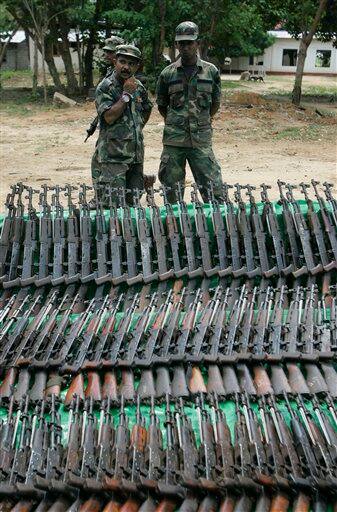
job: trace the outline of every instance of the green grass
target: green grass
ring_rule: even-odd
[[[327,100],[331,100],[335,102],[337,101],[337,86],[316,86],[304,86],[302,89],[302,98],[309,97],[326,98]],[[273,87],[272,90],[265,91],[264,95],[276,96],[291,97],[291,91],[284,90]]]
[[[321,137],[326,138],[326,129],[331,128],[316,124],[311,124],[304,127],[290,127],[283,130],[277,133],[275,137],[278,140],[284,139],[293,140],[317,140]]]
[[[221,83],[221,88],[224,89],[235,89],[243,87],[245,87],[243,84],[236,80],[223,80]]]
[[[27,69],[28,70],[15,70],[17,71],[11,70],[4,70],[0,72],[0,77],[1,81],[7,81],[13,79],[13,78],[18,79],[27,78],[31,78],[33,74],[31,70]]]

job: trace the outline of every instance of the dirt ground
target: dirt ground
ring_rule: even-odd
[[[304,110],[294,108],[289,102],[269,100],[259,95],[260,90],[250,91],[250,85],[234,91],[229,95],[224,91],[224,101],[220,112],[214,120],[214,150],[222,169],[223,179],[230,183],[250,183],[257,186],[263,182],[275,185],[278,178],[291,182],[308,181],[312,178],[337,184],[337,121],[335,105],[306,105]],[[46,181],[50,185],[57,184],[90,182],[90,162],[97,136],[96,134],[84,143],[87,128],[95,113],[94,103],[89,102],[70,108],[49,107],[46,111],[29,104],[12,110],[1,108],[1,174],[0,203],[3,205],[9,185],[18,181],[28,182],[35,187]],[[145,129],[145,173],[157,174],[162,146],[163,121],[155,108]],[[277,198],[277,187],[273,186],[271,197]],[[188,169],[187,182],[192,181],[192,175]]]

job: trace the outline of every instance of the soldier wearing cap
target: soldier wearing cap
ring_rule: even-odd
[[[220,107],[221,83],[219,71],[213,64],[202,60],[198,57],[198,28],[195,23],[187,21],[177,25],[175,41],[180,55],[177,61],[169,65],[162,71],[157,84],[157,102],[159,111],[165,120],[165,124],[163,136],[163,149],[159,172],[160,182],[171,189],[168,194],[168,198],[172,203],[176,201],[175,185],[179,182],[185,183],[185,167],[188,162],[203,199],[207,201],[207,189],[209,182],[213,181],[215,196],[221,198],[221,170],[212,150],[212,118]]]
[[[95,151],[92,160],[92,174],[93,182],[103,185],[106,189],[110,187],[125,187],[130,190],[137,188],[143,189],[144,185],[143,171],[144,147],[142,130],[149,118],[152,107],[145,88],[134,76],[138,68],[141,57],[141,51],[133,45],[121,45],[116,48],[116,56],[115,67],[112,73],[101,81],[96,90],[95,101],[100,124],[100,131]],[[127,202],[132,205],[132,191],[126,195]],[[116,193],[113,193],[113,200],[116,201]],[[108,201],[104,199],[106,206]]]
[[[120,37],[116,36],[113,36],[105,40],[105,44],[103,48],[104,53],[104,57],[107,68],[105,76],[109,76],[113,71],[116,57],[116,47],[120,45],[122,45],[126,42]]]

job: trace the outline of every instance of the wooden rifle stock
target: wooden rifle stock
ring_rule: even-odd
[[[99,374],[96,372],[89,371],[87,375],[88,379],[87,388],[86,386],[85,393],[85,398],[91,398],[95,401],[100,401],[102,397],[100,379]]]
[[[66,498],[62,497],[60,497],[52,504],[50,508],[48,508],[48,512],[67,512],[71,504]]]
[[[254,383],[256,387],[257,391],[258,396],[269,394],[273,394],[273,388],[272,388],[270,380],[267,373],[265,369],[262,365],[258,365],[260,366],[256,366],[253,368],[254,376]]]
[[[139,510],[139,512],[155,512],[157,507],[155,502],[151,496],[149,496],[142,504]]]
[[[176,509],[177,504],[175,501],[167,499],[163,499],[158,504],[155,510],[155,512],[174,512]]]
[[[100,512],[102,508],[102,504],[101,500],[96,497],[90,497],[89,499],[82,503],[79,509],[79,512]]]
[[[110,398],[111,401],[116,401],[118,398],[118,392],[116,375],[114,370],[113,370],[106,372],[104,376],[104,380],[102,388],[102,398],[105,399]]]
[[[33,509],[35,505],[34,501],[24,500],[22,500],[15,504],[15,505],[11,510],[11,512],[31,512]]]
[[[204,381],[204,380],[199,367],[193,366],[195,367],[192,367],[190,376],[189,381],[189,388],[190,392],[194,394],[199,393],[206,393],[207,391]]]
[[[230,496],[226,496],[226,498],[222,500],[222,501],[219,508],[219,512],[233,512],[234,510],[235,504],[235,500],[234,498]]]
[[[68,389],[64,400],[64,404],[66,405],[70,405],[70,404],[76,394],[82,401],[85,397],[84,392],[84,382],[83,375],[80,373],[73,379]]]
[[[135,395],[135,391],[134,380],[133,371],[129,369],[122,369],[122,381],[120,387],[120,395],[124,396],[125,400],[133,400]]]
[[[45,397],[48,397],[52,395],[59,396],[61,391],[62,378],[56,373],[51,373],[47,382],[45,392]]]
[[[119,512],[121,508],[121,503],[118,502],[112,499],[106,504],[103,510],[103,512]]]
[[[140,506],[140,505],[139,501],[134,498],[129,498],[122,506],[120,510],[120,512],[136,512],[139,510]]]
[[[11,394],[12,394],[14,385],[16,380],[17,373],[17,369],[13,368],[10,368],[5,375],[3,380],[0,386],[0,398],[10,398]]]
[[[310,498],[309,496],[302,493],[299,493],[295,500],[292,508],[293,512],[309,512],[310,508]]]

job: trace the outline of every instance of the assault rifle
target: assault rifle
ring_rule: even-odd
[[[35,273],[34,269],[35,265],[35,256],[37,252],[38,246],[37,233],[38,235],[38,219],[35,208],[33,206],[33,194],[39,192],[31,187],[25,187],[28,192],[27,200],[28,198],[28,218],[25,223],[25,232],[22,271],[20,281],[20,286],[28,286],[34,282],[35,277]]]
[[[5,205],[7,209],[7,216],[4,218],[1,231],[0,240],[0,283],[4,282],[7,278],[7,265],[12,245],[12,241],[11,237],[13,230],[14,219],[15,215],[15,211],[14,200],[16,192],[16,186],[12,184],[11,189],[11,193],[7,194]]]
[[[280,202],[282,206],[284,223],[289,247],[286,249],[286,253],[289,252],[292,258],[292,271],[293,275],[297,278],[304,274],[308,274],[308,270],[307,266],[303,264],[303,257],[300,252],[298,244],[294,218],[290,209],[289,204],[283,192],[282,186],[286,183],[278,179],[277,183],[279,188],[280,198]]]
[[[153,281],[158,279],[158,272],[153,272],[153,258],[151,253],[152,245],[152,239],[150,227],[147,220],[145,208],[142,207],[140,203],[140,192],[138,189],[134,191],[134,203],[136,215],[136,221],[138,237],[139,242],[140,246],[142,269],[141,279],[142,279],[144,283],[149,283]]]
[[[202,267],[198,265],[195,253],[194,242],[194,234],[192,226],[190,217],[188,213],[187,206],[183,198],[183,187],[180,181],[177,185],[177,202],[179,206],[179,214],[180,226],[185,245],[187,262],[188,271],[188,275],[190,279],[203,275],[203,271]]]
[[[287,191],[286,195],[289,202],[290,202],[293,208],[293,214],[294,222],[296,230],[301,242],[304,260],[305,260],[307,269],[310,274],[315,275],[323,271],[323,267],[321,263],[315,265],[314,255],[312,250],[310,241],[311,237],[306,221],[302,213],[299,205],[295,199],[292,192],[295,187],[294,185],[286,184]],[[296,270],[293,276],[298,277]]]
[[[227,243],[227,236],[225,224],[220,207],[219,203],[216,199],[214,193],[214,187],[213,182],[210,182],[207,192],[208,194],[209,203],[211,207],[211,212],[213,231],[216,238],[217,246],[217,257],[219,262],[218,269],[219,272],[226,270],[229,266],[228,258]]]
[[[123,236],[125,244],[126,250],[127,281],[128,285],[132,285],[142,281],[142,275],[138,272],[137,263],[136,247],[137,245],[135,232],[133,220],[131,216],[131,212],[130,208],[126,202],[125,192],[129,191],[121,188],[119,190],[119,195],[120,205],[122,209],[123,215],[121,220]]]
[[[177,224],[177,220],[174,214],[172,206],[167,197],[167,190],[164,186],[161,189],[161,194],[163,198],[166,211],[166,222],[168,237],[170,244],[170,251],[171,249],[173,268],[175,277],[179,278],[187,274],[188,270],[187,265],[182,269],[181,262],[179,251],[181,240],[179,230]]]
[[[246,274],[248,278],[252,278],[258,275],[261,275],[261,268],[255,265],[255,261],[253,243],[253,236],[252,229],[249,216],[246,211],[246,207],[241,195],[241,190],[248,187],[246,186],[242,186],[238,183],[234,185],[236,189],[234,193],[235,199],[238,205],[239,210],[238,215],[238,223],[239,227],[243,240],[245,257],[246,265]],[[234,277],[238,277],[237,271],[233,271]]]
[[[64,283],[65,279],[64,263],[66,243],[66,238],[64,214],[64,209],[60,202],[60,191],[65,190],[58,185],[54,187],[55,192],[52,196],[52,208],[54,213],[52,222],[53,234],[53,266],[51,282],[54,286]]]
[[[106,282],[111,281],[112,277],[111,273],[108,270],[108,234],[107,230],[106,223],[102,201],[100,199],[99,201],[98,188],[97,184],[94,188],[95,192],[96,210],[96,251],[97,267],[97,271],[93,273],[93,278],[95,279],[95,283],[98,285],[104,284]],[[114,258],[114,255],[111,256]]]
[[[123,270],[123,254],[122,256],[123,240],[122,231],[117,209],[113,201],[111,188],[109,188],[109,207],[110,211],[109,220],[109,238],[110,246],[111,264],[111,268],[112,282],[115,286],[127,280],[127,274]]]
[[[237,277],[244,275],[246,271],[246,267],[242,266],[242,263],[240,249],[239,230],[238,225],[237,218],[234,206],[229,196],[229,189],[233,187],[225,183],[223,185],[224,202],[226,207],[226,218],[228,237],[230,242],[231,254],[231,265],[224,269],[219,269],[219,276],[223,277],[232,273]]]
[[[319,184],[319,182],[312,179],[311,182],[312,186],[313,186],[316,198],[320,207],[320,214],[322,218],[326,235],[330,243],[333,257],[337,263],[337,243],[336,224],[334,225],[333,217],[331,213],[328,209],[326,204],[323,198],[319,193],[317,187]]]
[[[81,250],[81,282],[85,283],[93,280],[94,276],[92,272],[91,257],[92,235],[92,229],[90,213],[90,209],[89,205],[87,201],[87,191],[93,188],[81,183],[81,191],[79,194],[79,201],[81,214],[80,217],[80,228]]]
[[[250,216],[254,231],[255,238],[256,242],[259,261],[261,269],[262,275],[269,278],[278,273],[277,265],[272,267],[269,262],[267,246],[266,239],[266,235],[262,221],[262,217],[259,213],[257,205],[254,197],[252,192],[256,188],[247,184],[247,194],[249,198],[250,204]]]
[[[196,231],[197,236],[200,244],[201,254],[201,258],[203,269],[207,277],[210,277],[218,273],[219,267],[217,266],[213,266],[212,261],[210,242],[211,244],[210,237],[207,221],[202,203],[198,200],[198,189],[197,184],[193,183],[192,186],[191,199],[194,206],[194,216]]]
[[[167,244],[167,240],[163,223],[161,216],[160,210],[155,202],[154,195],[154,191],[153,187],[147,189],[147,193],[146,198],[149,208],[150,206],[152,231],[155,244],[156,248],[157,258],[158,274],[159,280],[165,280],[170,278],[174,276],[174,272],[173,268],[168,269]]]
[[[325,196],[331,207],[332,213],[332,217],[334,221],[335,227],[337,227],[337,201],[334,197],[332,193],[333,184],[332,183],[324,182],[323,185],[325,187],[324,190]]]
[[[302,182],[299,185],[303,194],[304,194],[308,209],[307,215],[310,223],[312,232],[314,235],[316,242],[323,269],[327,272],[337,267],[337,260],[330,261],[330,260],[325,243],[324,237],[324,233],[321,226],[318,214],[315,210],[313,202],[310,198],[307,192],[307,188],[310,188],[310,185]],[[336,236],[336,230],[335,233]]]
[[[78,257],[79,259],[80,232],[78,215],[72,200],[72,191],[78,189],[68,184],[65,186],[68,208],[67,231],[67,251],[68,255],[67,262],[68,267],[66,276],[65,277],[65,283],[69,284],[77,282],[80,278],[79,265]]]
[[[20,281],[18,270],[20,259],[21,246],[24,232],[24,224],[25,224],[23,216],[24,212],[24,206],[22,200],[22,195],[24,188],[22,183],[18,183],[16,187],[17,201],[15,209],[15,214],[12,225],[12,248],[10,262],[9,264],[8,277],[3,284],[3,288],[8,288],[13,287],[18,285]]]
[[[261,186],[261,198],[264,204],[263,216],[266,220],[267,227],[274,247],[274,251],[278,273],[284,275],[288,275],[292,272],[293,268],[292,264],[287,265],[287,257],[282,236],[278,222],[277,217],[273,209],[273,206],[268,196],[267,190],[271,188],[271,187],[263,183]]]
[[[51,276],[49,273],[51,262],[52,236],[52,225],[51,210],[50,206],[47,202],[48,186],[44,184],[41,187],[42,191],[39,195],[40,214],[39,221],[39,242],[40,250],[39,254],[38,275],[34,282],[36,286],[43,286],[51,282]]]

